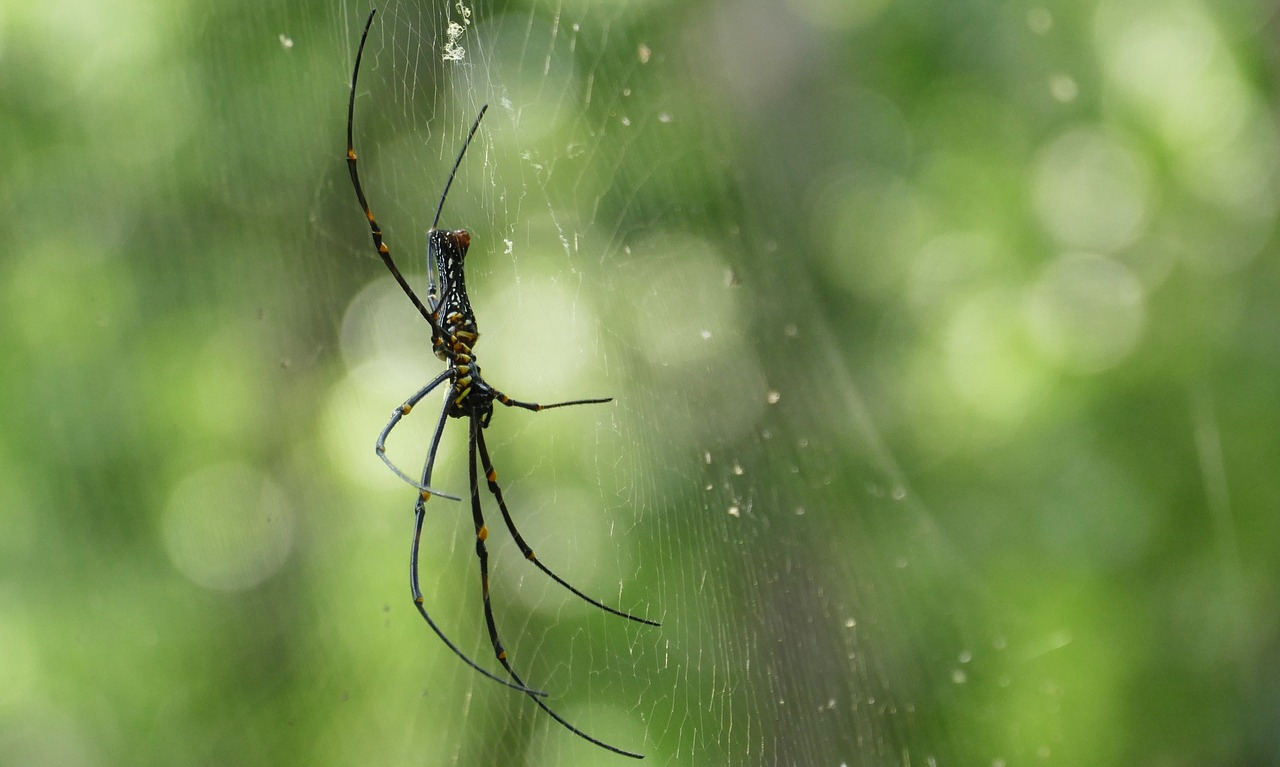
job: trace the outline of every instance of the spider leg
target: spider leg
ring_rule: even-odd
[[[460,502],[461,498],[429,487],[429,472],[421,483],[413,479],[392,463],[386,454],[386,441],[390,433],[405,415],[409,414],[421,399],[450,377],[450,371],[446,370],[421,389],[393,411],[391,418],[379,436],[375,448],[378,457],[401,479],[417,488],[420,492],[429,495],[436,495]],[[442,410],[439,423],[427,459],[427,467],[433,467],[440,434],[447,415],[447,408]]]
[[[496,658],[515,682],[527,690],[523,681],[511,666],[505,649],[500,639],[492,609],[488,567],[488,554],[485,542],[488,534],[481,509],[477,468],[477,450],[482,443],[481,428],[475,417],[470,420],[469,457],[469,471],[472,511],[476,534],[476,552],[479,562],[485,619]],[[539,697],[530,694],[531,699],[560,725],[581,738],[611,752],[637,759],[643,758],[642,754],[627,751],[590,736],[571,724],[553,710]]]
[[[536,412],[544,410],[570,406],[607,403],[612,401],[613,397],[603,398],[584,399],[545,404],[526,402],[513,399],[501,392],[495,391],[495,398],[502,404],[509,407],[516,407]]]
[[[383,239],[382,231],[370,207],[360,181],[357,168],[357,156],[355,152],[353,140],[354,108],[357,79],[363,52],[376,10],[370,12],[360,41],[353,70],[349,100],[347,133],[348,143],[346,156],[349,172],[356,195],[369,223],[374,244],[379,256],[400,286],[421,314],[429,323],[433,332],[433,337],[444,337],[436,312],[427,308],[415,293],[392,259],[389,248]]]
[[[492,464],[486,445],[482,429],[478,432],[476,440],[479,453],[490,491],[496,499],[505,524],[524,556],[546,575],[582,600],[608,613],[650,626],[661,626],[658,622],[631,614],[608,606],[586,595],[547,567],[536,556],[532,548],[522,536],[512,518],[497,480],[497,474]]]
[[[535,701],[548,694],[545,692],[529,688],[520,681],[513,682],[502,678],[483,668],[461,651],[446,635],[426,610],[419,577],[420,541],[425,515],[426,498],[420,496],[415,505],[415,521],[410,564],[411,592],[415,606],[428,625],[444,644],[457,656],[472,668],[486,677],[503,685],[530,695]],[[437,448],[440,441],[448,411],[443,411],[434,433],[427,461],[424,465],[422,485],[427,485],[430,480]],[[425,391],[418,394],[424,395]]]

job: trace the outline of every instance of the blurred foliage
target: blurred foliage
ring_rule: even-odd
[[[499,618],[515,662],[572,722],[662,764],[1254,764],[1275,762],[1280,638],[1275,619],[1280,497],[1277,217],[1276,4],[1260,0],[1033,3],[784,0],[477,3],[466,19],[459,4],[395,1],[379,9],[357,102],[357,140],[372,202],[402,263],[419,283],[423,233],[452,157],[480,102],[494,105],[450,198],[445,225],[473,228],[472,290],[485,331],[486,376],[515,397],[548,400],[609,392],[615,405],[588,413],[497,413],[489,439],[517,516],[544,558],[584,589],[664,620],[661,630],[639,631],[582,608],[525,571],[515,548],[494,539]],[[476,678],[420,625],[404,587],[412,494],[373,458],[372,441],[391,409],[437,371],[422,325],[375,259],[342,162],[347,85],[364,4],[62,2],[0,5],[0,392],[0,764],[511,763],[600,764],[608,757],[558,729],[523,698]],[[428,602],[465,649],[487,658],[465,507],[440,503],[423,565]],[[464,24],[465,63],[450,67],[438,56],[448,20]],[[452,488],[465,486],[465,459],[453,445],[436,474]],[[428,427],[406,426],[397,446],[410,467]]]

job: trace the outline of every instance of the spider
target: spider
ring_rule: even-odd
[[[433,353],[447,364],[447,368],[396,408],[376,441],[376,453],[395,474],[418,490],[410,564],[411,593],[416,607],[431,629],[455,655],[484,676],[523,693],[563,727],[583,739],[612,752],[639,760],[643,755],[608,744],[579,730],[546,704],[545,692],[528,687],[512,666],[500,637],[491,604],[487,544],[488,530],[482,513],[477,468],[477,457],[505,525],[523,555],[548,577],[581,599],[606,612],[645,625],[656,626],[660,623],[613,608],[583,593],[540,561],[515,525],[502,493],[484,436],[494,412],[494,403],[536,412],[555,408],[611,402],[612,398],[583,399],[544,404],[515,400],[485,381],[473,353],[480,332],[466,292],[464,261],[471,239],[466,229],[444,230],[437,228],[447,194],[488,106],[481,107],[446,181],[428,236],[428,291],[426,304],[419,299],[394,262],[360,183],[353,141],[354,109],[358,71],[376,9],[369,14],[355,58],[348,109],[346,159],[356,196],[368,220],[376,252],[404,292],[431,327]],[[470,498],[486,626],[494,654],[510,679],[505,679],[481,667],[448,638],[426,610],[418,576],[419,547],[427,500],[436,495],[454,500],[462,499],[430,488],[431,476],[444,427],[450,417],[469,421],[468,445]],[[440,386],[448,386],[419,482],[408,476],[387,458],[385,443],[393,428],[425,397]]]

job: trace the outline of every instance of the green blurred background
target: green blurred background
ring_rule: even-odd
[[[543,561],[602,600],[663,620],[658,630],[630,625],[575,602],[526,564],[491,517],[496,613],[514,665],[575,725],[661,765],[1258,764],[1280,760],[1278,380],[1276,7],[1262,0],[1023,3],[826,0],[395,2],[380,6],[358,88],[356,138],[367,191],[403,269],[422,286],[424,235],[450,163],[481,103],[492,104],[441,221],[473,230],[468,277],[484,337],[477,350],[488,380],[519,399],[615,396],[610,406],[495,414],[488,439],[512,509]],[[570,736],[523,698],[467,670],[419,621],[405,584],[413,494],[374,458],[373,441],[392,409],[437,371],[426,328],[377,261],[342,162],[349,75],[368,5],[352,3],[6,2],[0,6],[0,374],[0,764],[609,764],[623,761]],[[433,500],[424,542],[423,587],[434,616],[472,656],[490,666],[465,505]],[[412,473],[430,431],[433,396],[392,439],[393,457]],[[465,491],[464,425],[453,422],[435,477],[442,488]],[[465,53],[444,61],[450,22]]]

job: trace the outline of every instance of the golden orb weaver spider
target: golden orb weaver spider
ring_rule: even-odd
[[[470,129],[444,187],[428,237],[428,300],[424,305],[396,266],[366,197],[359,178],[353,140],[354,110],[357,78],[366,41],[377,9],[370,13],[359,43],[352,75],[348,109],[346,158],[354,190],[371,228],[373,242],[381,260],[431,328],[434,354],[447,364],[446,370],[420,389],[395,410],[376,441],[376,453],[397,476],[418,489],[410,566],[411,593],[416,607],[431,629],[457,657],[488,678],[524,693],[559,724],[584,740],[620,755],[640,759],[644,756],[609,744],[579,730],[547,705],[544,692],[528,687],[513,668],[501,641],[491,604],[486,540],[488,533],[481,508],[476,457],[484,470],[486,483],[499,508],[504,524],[524,556],[546,575],[579,598],[604,611],[641,624],[659,626],[657,622],[612,608],[584,594],[541,562],[520,533],[506,505],[483,435],[494,413],[494,402],[535,412],[554,408],[610,402],[612,398],[584,399],[545,404],[514,400],[484,381],[472,350],[480,335],[465,286],[464,262],[471,238],[465,229],[443,230],[437,228],[447,194],[488,106],[482,107]],[[487,632],[495,657],[511,679],[504,679],[480,666],[453,643],[427,612],[418,577],[419,548],[427,500],[434,495],[462,500],[430,488],[432,471],[445,424],[450,417],[469,420],[468,446],[470,497]],[[447,383],[447,394],[432,437],[420,482],[412,479],[387,458],[385,442],[396,425],[429,393]]]

